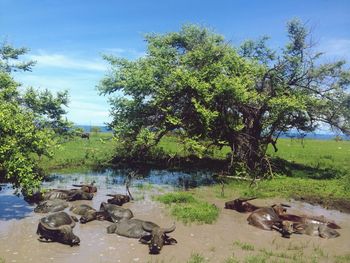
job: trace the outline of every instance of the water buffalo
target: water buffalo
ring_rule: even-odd
[[[165,229],[166,228],[161,228],[156,224],[152,222],[133,218],[131,219],[122,219],[107,228],[107,233],[115,233],[119,235],[131,238],[141,238],[138,240],[142,243],[149,245],[149,250],[150,254],[158,254],[164,245],[167,245],[177,243],[177,242],[174,238],[170,238],[167,234],[173,232],[175,229],[175,223],[172,227]]]
[[[253,198],[239,198],[231,201],[225,202],[225,209],[230,209],[235,210],[242,213],[251,212],[263,207],[257,206],[256,206],[248,202],[248,201],[256,199],[256,197],[251,197]],[[279,206],[286,207],[290,207],[289,205],[283,204],[279,204]]]
[[[286,210],[283,206],[279,205],[274,205],[271,207],[263,207],[256,210],[251,213],[247,219],[247,220],[249,224],[264,230],[276,230],[280,232],[281,232],[283,237],[289,237],[292,232],[293,231],[289,228],[283,227],[282,223],[283,221],[279,216],[286,212]]]
[[[90,133],[86,132],[87,133],[81,133],[80,137],[81,135],[81,138],[86,139],[88,139],[89,141],[90,137]]]
[[[118,194],[107,194],[107,196],[111,196],[113,198],[111,198],[106,201],[110,204],[112,204],[116,205],[121,206],[125,203],[129,202],[130,201],[130,197],[128,195]]]
[[[324,238],[335,238],[341,235],[338,232],[325,224],[311,223],[292,223],[293,233],[300,234],[304,234],[312,236],[318,236]]]
[[[334,238],[340,235],[335,229],[340,229],[341,227],[334,222],[328,220],[322,216],[319,217],[302,215],[302,216],[290,214],[282,214],[278,217],[283,220],[282,225],[283,230],[287,229],[292,232],[298,234],[305,234],[313,236],[319,236],[323,238]]]
[[[306,224],[312,224],[325,225],[333,229],[339,229],[342,228],[333,221],[328,220],[323,216],[311,216],[303,215],[285,214],[280,214],[279,216],[281,220],[290,221],[295,223]]]
[[[80,187],[80,190],[84,192],[91,193],[95,193],[97,192],[97,188],[98,187],[94,186],[95,181],[94,181],[90,184],[75,184],[72,186],[76,187]]]
[[[90,213],[95,213],[96,211],[96,209],[95,209],[90,206],[85,204],[83,204],[76,206],[72,206],[70,209],[74,214],[81,215],[81,216],[86,215]]]
[[[244,213],[245,212],[252,212],[260,208],[260,207],[254,205],[246,201],[248,201],[253,200],[257,198],[255,197],[251,198],[247,198],[245,199],[239,198],[231,201],[225,202],[225,209],[229,209],[236,210],[236,211]]]
[[[54,189],[50,191],[45,193],[43,197],[44,200],[61,199],[69,201],[82,200],[92,200],[93,196],[93,194],[91,193],[87,193],[78,189],[62,190],[64,189]]]
[[[145,231],[142,226],[143,223],[153,228],[154,227],[159,227],[159,226],[152,222],[133,218],[129,219],[122,219],[115,223],[107,227],[107,233],[112,234],[110,233],[115,233],[119,235],[131,238],[140,238],[143,236],[148,235],[148,232]]]
[[[105,220],[113,222],[116,222],[124,218],[131,219],[133,216],[132,210],[123,208],[117,205],[109,204],[105,202],[102,202],[100,206],[100,210],[93,213],[89,213],[84,215],[80,218],[80,222],[82,223],[86,223],[97,219],[98,220]]]
[[[40,219],[37,230],[37,234],[39,235],[39,240],[43,242],[43,239],[51,241],[59,242],[61,243],[71,245],[69,246],[79,245],[80,241],[79,237],[74,234],[72,230],[74,227],[76,218],[73,217],[64,212],[57,212],[59,213],[52,214],[46,217]]]
[[[175,224],[169,228],[151,227],[150,225],[143,223],[142,226],[145,231],[149,233],[149,234],[144,236],[140,238],[139,242],[150,245],[149,246],[149,253],[152,254],[158,254],[164,245],[169,245],[177,243],[177,240],[166,235],[174,231],[176,227]]]
[[[39,203],[35,209],[34,207],[34,212],[39,213],[45,213],[62,211],[63,210],[69,206],[67,202],[64,200],[58,199],[55,199],[51,200],[46,200]]]

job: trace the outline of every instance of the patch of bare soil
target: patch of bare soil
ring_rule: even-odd
[[[350,215],[332,210],[327,210],[319,206],[314,206],[297,201],[275,200],[253,200],[256,205],[270,205],[277,202],[287,203],[292,206],[289,212],[301,214],[323,215],[327,218],[334,220],[343,228],[339,230],[341,236],[334,239],[325,239],[302,235],[292,235],[290,239],[282,238],[280,234],[276,232],[261,230],[247,224],[248,214],[241,214],[235,211],[223,209],[225,200],[216,199],[212,202],[221,208],[220,215],[217,221],[211,225],[204,224],[200,225],[195,224],[185,225],[180,222],[176,222],[177,228],[170,236],[178,240],[178,244],[164,247],[159,255],[149,255],[147,246],[139,243],[137,239],[132,239],[106,233],[106,227],[112,223],[105,221],[96,221],[85,224],[77,224],[73,231],[81,238],[80,246],[72,247],[58,243],[51,243],[39,242],[36,233],[37,224],[42,214],[29,213],[27,217],[20,219],[0,220],[0,258],[4,258],[6,262],[59,262],[63,263],[94,262],[106,263],[127,262],[187,262],[193,253],[201,254],[208,262],[224,262],[231,257],[243,262],[248,258],[261,257],[270,258],[265,262],[335,262],[336,256],[349,254],[350,226]],[[132,210],[136,218],[153,221],[162,226],[170,226],[174,220],[168,214],[166,207],[153,201],[147,194],[144,199],[123,205]],[[105,192],[99,191],[93,201],[75,201],[74,204],[85,203],[98,208],[101,201],[106,200]]]

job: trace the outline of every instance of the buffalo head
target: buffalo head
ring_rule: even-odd
[[[71,227],[67,225],[62,225],[64,226],[59,227],[58,232],[59,233],[57,239],[58,240],[63,243],[66,244],[71,245],[69,246],[79,245],[80,241],[80,238],[74,234]]]
[[[144,230],[150,234],[144,236],[140,238],[140,242],[144,243],[149,245],[149,253],[152,254],[159,254],[163,246],[164,245],[168,245],[177,243],[177,241],[173,238],[170,237],[166,234],[173,232],[176,228],[175,224],[169,228],[151,227],[143,222],[142,226],[143,230]]]

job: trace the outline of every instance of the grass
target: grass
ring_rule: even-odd
[[[292,140],[290,139],[282,138],[278,140],[277,145],[278,151],[274,152],[273,148],[269,146],[268,153],[273,159],[277,157],[285,160],[291,163],[298,164],[303,164],[303,165],[315,168],[333,168],[337,170],[340,168],[346,171],[350,171],[350,141],[321,140],[305,139],[303,141],[296,139]],[[159,146],[161,147],[168,153],[173,155],[175,154],[179,156],[186,156],[183,146],[179,140],[175,137],[166,136],[161,139]],[[214,148],[212,157],[215,159],[222,159],[226,158],[230,151],[229,147],[224,147],[220,150]]]
[[[193,253],[190,258],[187,262],[188,263],[203,263],[208,261],[203,257],[203,256],[198,253]]]
[[[255,249],[253,245],[248,243],[243,242],[236,240],[238,241],[236,241],[232,244],[235,246],[241,247],[240,248],[243,250],[250,251],[254,251]]]
[[[335,263],[349,263],[350,261],[350,253],[345,255],[340,255],[339,257],[339,255],[335,257]]]
[[[63,142],[58,148],[54,149],[54,154],[53,158],[42,158],[39,162],[40,167],[47,173],[56,171],[65,172],[72,172],[88,170],[95,167],[108,165],[113,155],[115,144],[112,138],[112,133],[91,133],[90,140],[84,139],[77,137]]]
[[[276,153],[271,149],[267,150],[273,159],[273,166],[281,172],[275,175],[274,179],[259,182],[254,187],[250,187],[248,182],[229,180],[225,184],[223,197],[221,185],[211,187],[217,197],[224,198],[235,196],[254,196],[262,198],[277,197],[316,197],[328,202],[338,198],[350,201],[350,141],[318,140],[305,139],[302,144],[300,140],[279,139],[277,145],[280,150]],[[54,157],[50,159],[44,158],[38,162],[46,173],[57,171],[63,172],[77,172],[110,165],[116,146],[111,133],[92,133],[89,141],[77,137],[64,143],[54,151]],[[186,156],[182,145],[176,137],[165,136],[159,144],[169,156]],[[175,214],[189,213],[186,211],[197,208],[200,202],[195,204],[189,203],[173,209]],[[211,158],[222,159],[226,157],[229,149],[225,146],[222,150],[215,149]],[[149,190],[150,185],[139,185],[140,189]],[[201,204],[205,210],[212,210],[210,206]]]
[[[307,195],[312,196],[339,198],[349,198],[349,193],[346,189],[342,181],[337,179],[327,180],[319,180],[303,178],[292,178],[283,176],[275,178],[272,180],[266,180],[258,182],[254,187],[250,187],[250,182],[248,182],[233,180],[229,181],[224,187],[225,196],[221,196],[221,192],[222,188],[221,185],[216,185],[212,187],[217,197],[226,198],[230,196],[237,195],[244,197],[250,197],[255,196],[261,198],[268,198],[277,196],[286,198],[296,196],[303,196]]]
[[[303,145],[300,140],[280,139],[279,138],[277,146],[280,149],[276,153],[269,147],[268,153],[273,157],[278,157],[288,161],[292,163],[301,164],[311,167],[318,168],[332,168],[336,170],[341,169],[346,171],[350,171],[350,141],[321,140],[305,139]]]
[[[216,206],[203,201],[201,201],[195,198],[190,194],[185,192],[176,192],[174,193],[169,193],[156,197],[155,199],[163,203],[168,205],[170,210],[171,215],[185,223],[189,223],[193,222],[210,224],[214,222],[218,218],[219,210]]]
[[[231,258],[227,258],[227,259],[222,262],[224,263],[239,263],[239,261],[233,257],[229,257]]]

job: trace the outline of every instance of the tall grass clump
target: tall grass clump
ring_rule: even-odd
[[[174,193],[169,193],[156,197],[156,201],[157,200],[169,206],[171,215],[185,223],[191,223],[193,222],[210,224],[214,222],[217,218],[219,214],[219,210],[216,206],[203,201],[198,200],[189,193],[181,192],[176,192]]]

